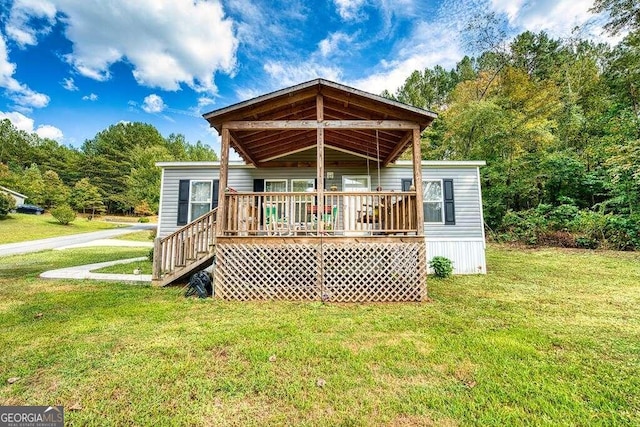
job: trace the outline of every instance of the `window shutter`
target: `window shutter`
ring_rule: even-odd
[[[179,183],[178,206],[177,225],[186,225],[188,221],[189,198],[190,184],[190,180],[180,180]]]
[[[253,184],[253,192],[264,192],[265,188],[265,183],[264,179],[254,179]],[[262,206],[263,198],[261,197],[255,197],[255,204],[258,210],[262,225],[264,225],[263,204]]]
[[[407,192],[409,191],[413,181],[412,179],[403,178],[402,180],[401,178],[401,187],[403,192]]]
[[[212,211],[213,209],[217,208],[218,204],[219,194],[219,180],[213,180],[212,187],[212,192],[211,207]]]
[[[445,225],[455,225],[455,211],[454,194],[454,190],[453,179],[443,179],[444,193],[444,207],[445,221]]]

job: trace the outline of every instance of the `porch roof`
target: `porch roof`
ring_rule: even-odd
[[[438,116],[434,113],[323,79],[318,79],[270,93],[204,114],[204,118],[220,133],[225,125],[230,129],[230,146],[248,163],[259,167],[261,163],[314,147],[317,143],[317,127],[324,127],[324,145],[329,147],[372,159],[386,165],[395,161],[412,143],[412,131],[416,126],[421,131]],[[320,121],[317,113],[320,109],[322,116]]]

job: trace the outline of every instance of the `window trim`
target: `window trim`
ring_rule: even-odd
[[[439,182],[441,190],[441,197],[439,201],[441,208],[441,221],[427,221],[426,217],[425,215],[424,222],[430,224],[440,224],[444,225],[446,218],[445,211],[444,188],[444,184],[443,179],[428,179],[423,181],[423,210],[425,203],[435,203],[438,201],[432,200],[425,200],[424,196],[427,187],[427,183],[434,182]]]
[[[280,182],[278,183],[284,182],[285,184],[285,188],[284,192],[289,192],[288,179],[266,179],[268,178],[264,179],[264,192],[271,192],[267,190],[267,184],[271,182],[271,183]]]
[[[289,181],[291,181],[291,192],[293,192],[294,186],[294,182],[305,182],[308,186],[309,182],[313,186],[310,188],[315,189],[316,182],[315,184],[315,178],[293,178]]]
[[[196,180],[190,180],[189,190],[188,203],[188,223],[193,222],[196,218],[192,218],[192,203],[205,203],[203,202],[195,202],[191,200],[191,197],[194,183],[206,182],[210,183],[210,189],[208,203],[209,201],[209,207],[211,207],[212,202],[213,184],[213,180],[205,180],[200,179]]]

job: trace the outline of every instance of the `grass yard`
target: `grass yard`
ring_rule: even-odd
[[[630,253],[518,249],[490,246],[488,252],[489,275],[429,281],[431,302],[398,304],[326,305],[315,303],[202,301],[182,298],[180,289],[81,281],[47,281],[36,278],[38,272],[55,267],[144,255],[145,248],[84,249],[46,252],[2,258],[0,267],[0,405],[65,405],[67,425],[504,425],[640,425],[640,254]]]
[[[152,274],[152,262],[147,260],[143,261],[135,261],[130,263],[113,265],[113,266],[104,267],[99,269],[93,270],[93,272],[100,273],[130,274],[136,269],[140,269],[140,274]],[[144,257],[148,254],[143,254]]]
[[[79,217],[73,222],[68,225],[62,225],[54,218],[50,214],[34,215],[16,213],[12,213],[4,219],[0,220],[0,244],[6,244],[47,238],[115,228],[122,227],[122,225],[96,220],[89,220]]]
[[[155,235],[155,230],[142,230],[144,231],[139,231],[128,233],[113,238],[119,240],[138,241],[142,241],[152,243],[153,241],[152,235]]]

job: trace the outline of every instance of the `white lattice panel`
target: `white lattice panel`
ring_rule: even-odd
[[[216,249],[215,292],[216,297],[237,300],[272,299],[289,300],[320,300],[336,302],[401,301],[420,301],[425,297],[426,261],[424,241],[402,242],[358,242],[354,241],[335,243],[318,240],[304,243],[226,243],[219,242]]]

